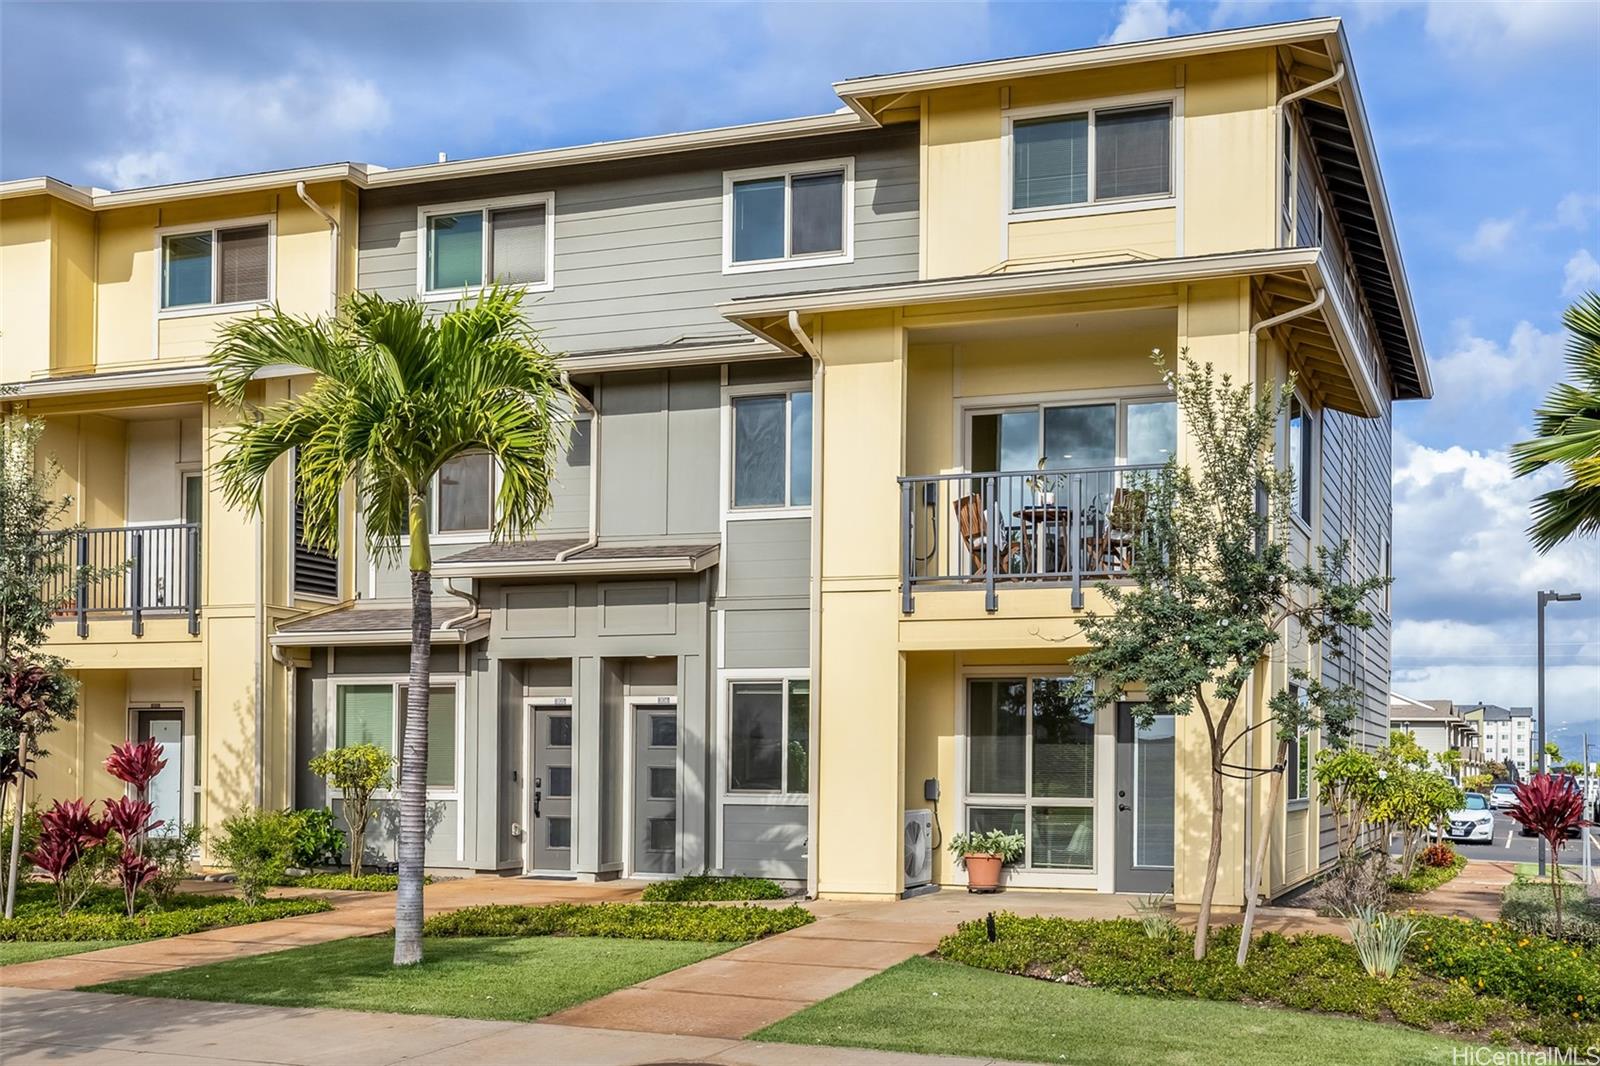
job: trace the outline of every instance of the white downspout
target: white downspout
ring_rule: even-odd
[[[816,898],[818,889],[818,797],[820,782],[815,755],[820,748],[820,666],[822,529],[820,520],[823,480],[822,426],[825,367],[818,346],[802,327],[797,310],[789,310],[788,321],[791,332],[814,363],[812,399],[812,509],[810,547],[810,575],[808,633],[809,709],[808,734],[811,747],[808,778],[807,845],[807,897]]]
[[[1280,118],[1289,105],[1309,96],[1340,83],[1346,75],[1346,66],[1341,61],[1328,78],[1284,95],[1273,104],[1270,111],[1274,139],[1277,144],[1277,153],[1274,159],[1281,160],[1286,146],[1282,143],[1284,135],[1284,125]],[[1279,208],[1291,192],[1288,188],[1280,191]],[[1278,220],[1273,218],[1273,232],[1277,232]],[[1281,181],[1281,168],[1278,169]],[[1297,161],[1293,165],[1297,170]]]
[[[1248,354],[1248,372],[1253,380],[1259,380],[1257,361],[1259,336],[1268,329],[1319,310],[1326,301],[1325,289],[1318,289],[1310,302],[1254,324],[1249,331]],[[1246,887],[1256,885],[1254,866],[1255,844],[1254,839],[1254,779],[1247,776],[1244,783],[1246,793],[1244,805],[1245,820],[1244,841],[1246,863],[1245,882]],[[1254,727],[1254,697],[1252,676],[1247,693],[1247,713],[1245,727],[1248,731]],[[1342,64],[1333,80],[1343,76]],[[1318,87],[1314,86],[1301,92],[1313,91]]]
[[[339,257],[340,225],[336,218],[309,196],[305,181],[297,181],[295,188],[296,194],[303,203],[324,220],[330,231],[330,298],[329,310],[332,314],[337,309],[339,289],[338,267]]]
[[[588,537],[583,543],[559,551],[554,558],[554,563],[561,563],[571,556],[594,548],[598,542],[598,489],[600,454],[601,422],[597,410],[591,401],[580,392],[572,387],[567,374],[563,371],[562,380],[579,405],[591,415]]]
[[[287,781],[287,807],[293,809],[296,805],[296,773],[294,769],[297,762],[294,755],[297,738],[297,699],[296,664],[284,654],[280,647],[269,642],[272,659],[287,670],[286,709],[288,732],[287,749],[290,754],[290,770]]]

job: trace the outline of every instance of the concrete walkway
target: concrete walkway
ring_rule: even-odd
[[[1472,859],[1455,878],[1436,889],[1410,900],[1403,896],[1391,896],[1391,905],[1397,908],[1402,907],[1427,913],[1474,918],[1485,921],[1498,920],[1504,889],[1514,878],[1516,862]]]
[[[499,1022],[331,1010],[246,1006],[73,992],[0,989],[4,1018],[0,1057],[2,1063],[91,1063],[101,1066],[191,1066],[201,1063],[306,1066],[386,1066],[390,1064],[469,1063],[476,1065],[559,1063],[565,1066],[635,1066],[670,1062],[746,1066],[988,1066],[994,1059],[923,1056],[852,1049],[751,1043],[725,1038],[661,1035],[534,1023]]]

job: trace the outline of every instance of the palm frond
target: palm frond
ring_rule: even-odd
[[[210,357],[212,376],[219,393],[226,402],[237,407],[245,404],[248,388],[256,373],[269,366],[284,365],[299,367],[330,378],[342,378],[350,372],[351,363],[334,326],[326,321],[299,318],[274,309],[268,314],[237,319],[223,325]]]

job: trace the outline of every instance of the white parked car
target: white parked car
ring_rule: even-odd
[[[1491,799],[1477,792],[1466,792],[1464,806],[1449,813],[1443,823],[1445,839],[1466,843],[1491,843],[1494,835],[1494,816],[1491,810]]]
[[[1504,782],[1493,785],[1488,800],[1491,809],[1503,809],[1517,807],[1515,792],[1515,786]]]

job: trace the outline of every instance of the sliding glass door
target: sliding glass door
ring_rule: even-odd
[[[967,776],[965,792],[967,828],[978,832],[996,828],[1025,835],[1027,851],[1018,867],[1031,870],[1088,871],[1094,869],[1094,753],[1095,711],[1087,695],[1073,695],[1071,678],[1043,676],[969,678],[967,682]]]

